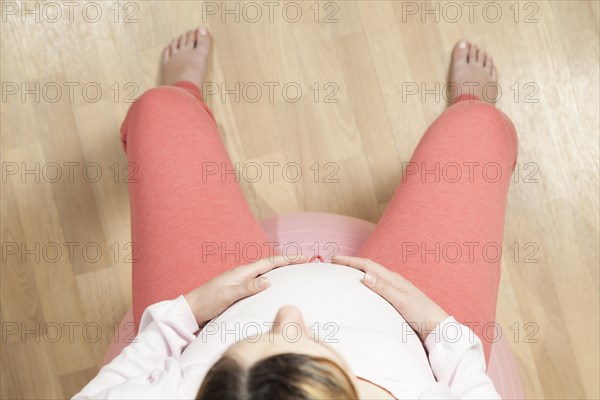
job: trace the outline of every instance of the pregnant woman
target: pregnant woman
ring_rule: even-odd
[[[136,340],[100,372],[75,398],[304,399],[499,398],[486,372],[495,316],[506,198],[517,150],[516,132],[510,120],[494,106],[496,70],[487,52],[464,40],[457,43],[452,54],[450,79],[453,102],[424,134],[384,215],[356,257],[337,256],[325,263],[308,262],[309,258],[279,256],[250,210],[235,176],[220,173],[234,169],[220,138],[213,114],[204,103],[200,91],[211,39],[206,29],[201,27],[172,41],[163,51],[160,87],[149,90],[131,107],[122,128],[122,141],[128,160],[139,168],[136,182],[129,185],[133,242],[140,247],[133,270],[133,315],[139,327]]]

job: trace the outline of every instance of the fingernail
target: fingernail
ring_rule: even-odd
[[[205,26],[203,25],[202,24],[199,28],[199,32],[201,35],[205,35],[207,34],[207,30]]]
[[[376,280],[375,277],[367,273],[366,273],[363,279],[364,283],[370,286],[374,285]]]
[[[262,277],[257,280],[257,285],[258,289],[263,289],[267,287],[268,287],[269,283],[268,279],[264,277]]]

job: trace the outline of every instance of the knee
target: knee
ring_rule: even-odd
[[[470,102],[466,101],[457,104],[449,108],[457,122],[461,124],[463,128],[469,131],[480,140],[484,142],[491,142],[497,145],[504,145],[505,148],[516,157],[518,142],[515,126],[507,115],[495,106],[489,103],[481,101]]]
[[[161,140],[171,137],[168,133],[178,129],[154,129],[158,127],[175,127],[181,124],[182,119],[189,121],[185,125],[213,123],[211,117],[205,110],[202,102],[185,89],[172,86],[163,86],[150,89],[141,95],[131,106],[121,127],[121,141],[126,152],[128,144],[134,136],[142,134],[147,142],[154,136]]]
[[[132,105],[122,126],[122,131],[127,129],[131,124],[146,124],[158,121],[173,121],[180,120],[184,117],[193,122],[201,124],[215,124],[212,114],[206,105],[190,91],[184,88],[173,86],[160,86],[148,90],[141,95]]]
[[[177,108],[192,106],[194,107],[198,107],[197,100],[189,93],[185,90],[177,87],[169,86],[161,86],[150,89],[145,92],[135,101],[134,105],[136,113],[148,114],[150,115],[163,114]]]
[[[472,102],[464,101],[450,107],[448,111],[453,111],[460,115],[462,120],[466,123],[470,123],[474,124],[478,123],[495,128],[504,128],[507,124],[512,128],[512,123],[508,117],[499,109],[495,106],[489,103],[482,101],[476,101]]]

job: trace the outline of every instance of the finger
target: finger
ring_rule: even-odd
[[[402,290],[391,282],[373,272],[367,272],[362,280],[363,284],[382,297],[390,303],[395,308],[400,312],[404,307],[403,301],[406,297]]]
[[[370,272],[377,275],[384,277],[390,277],[392,273],[388,269],[381,265],[369,259],[357,257],[349,256],[334,256],[332,259],[333,263],[340,264],[354,268],[365,272],[366,273]]]
[[[255,277],[263,274],[277,268],[284,266],[308,262],[309,258],[308,256],[302,256],[297,259],[292,259],[288,257],[284,256],[276,256],[259,260],[241,268],[247,269],[247,274],[251,277]]]
[[[248,279],[236,286],[235,297],[234,301],[256,294],[266,289],[270,286],[269,280],[265,277],[260,277],[252,279]]]

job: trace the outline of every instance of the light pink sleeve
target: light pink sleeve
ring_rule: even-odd
[[[501,399],[491,380],[486,373],[486,367],[482,344],[480,340],[470,328],[457,322],[453,317],[449,317],[427,336],[424,345],[427,351],[431,368],[438,382],[431,386],[420,397],[429,398],[476,399]]]
[[[181,387],[182,376],[179,364],[179,358],[187,346],[196,338],[195,334],[199,327],[187,302],[182,295],[174,300],[160,302],[150,306],[143,312],[137,337],[110,363],[101,369],[97,376],[76,395],[73,399],[103,398],[146,397],[176,397]]]

